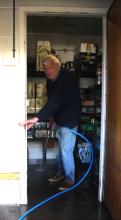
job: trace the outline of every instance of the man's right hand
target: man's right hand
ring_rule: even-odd
[[[33,118],[21,123],[19,123],[19,125],[26,128],[27,126],[27,130],[28,129],[32,128],[35,123],[39,121],[40,120],[36,117]]]

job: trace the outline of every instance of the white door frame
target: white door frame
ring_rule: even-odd
[[[21,73],[26,75],[27,76],[26,59],[27,61],[27,26],[26,22],[27,18],[27,15],[32,14],[41,14],[47,16],[47,15],[74,16],[83,16],[87,17],[88,16],[92,16],[101,17],[103,22],[103,28],[102,26],[103,31],[102,44],[103,54],[102,71],[103,69],[102,82],[102,105],[101,120],[101,124],[100,149],[99,173],[99,184],[98,195],[98,199],[101,203],[103,201],[103,197],[104,179],[104,165],[105,145],[105,137],[106,117],[106,97],[107,67],[107,60],[106,56],[107,52],[107,40],[106,35],[107,37],[106,28],[106,21],[107,23],[106,15],[107,11],[103,8],[101,9],[89,8],[85,8],[73,7],[75,8],[67,7],[46,7],[26,6],[24,7],[20,7],[19,10],[19,29],[20,55],[20,59]],[[27,82],[27,77],[26,78],[26,84]],[[26,189],[25,192],[26,194]]]

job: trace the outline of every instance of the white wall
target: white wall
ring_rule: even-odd
[[[24,129],[19,127],[18,123],[24,120],[25,116],[25,74],[20,72],[19,63],[19,37],[18,39],[19,34],[18,29],[20,28],[16,24],[16,56],[14,59],[12,52],[13,47],[12,42],[12,11],[9,9],[4,9],[0,8],[0,69],[0,113],[1,117],[0,124],[1,128],[0,129],[1,138],[0,139],[0,204],[14,204],[25,203],[27,202],[26,193],[26,160],[25,133]],[[17,180],[7,180],[1,175],[5,173],[10,173],[19,172],[19,177],[21,181]],[[18,10],[16,14],[16,20],[18,24]]]

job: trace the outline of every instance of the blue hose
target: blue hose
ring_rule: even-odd
[[[92,167],[93,161],[93,150],[92,145],[88,140],[88,139],[81,134],[77,132],[72,129],[70,129],[71,131],[82,138],[88,143],[91,150],[91,161],[89,166],[85,174],[84,175],[76,184],[69,188],[63,191],[57,193],[49,197],[43,201],[39,203],[33,207],[31,208],[27,211],[20,217],[19,216],[18,220],[22,220],[32,212],[36,209],[40,207],[51,200],[67,192],[72,190],[82,183],[83,181],[88,175]]]

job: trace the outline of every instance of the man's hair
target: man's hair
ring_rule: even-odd
[[[56,56],[50,54],[50,55],[45,56],[42,61],[43,66],[46,62],[49,62],[54,65],[54,64],[58,64],[61,65],[60,61],[59,60]]]

